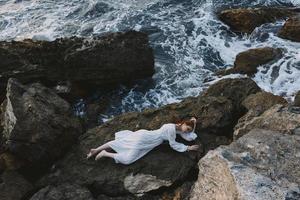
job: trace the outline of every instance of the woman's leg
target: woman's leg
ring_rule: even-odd
[[[95,158],[95,160],[97,160],[101,158],[102,157],[109,157],[114,159],[114,158],[117,153],[111,153],[104,150],[103,149],[100,153],[99,152]]]
[[[108,142],[96,148],[92,148],[88,154],[87,153],[87,158],[88,158],[96,154],[102,150],[110,148],[110,146],[108,144]]]

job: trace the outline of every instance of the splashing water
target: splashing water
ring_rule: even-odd
[[[67,1],[55,0],[22,0],[17,1],[4,0],[0,2],[0,40],[21,40],[25,38],[32,38],[36,40],[53,40],[58,37],[69,37],[74,35],[87,37],[117,31],[124,31],[132,29],[148,33],[150,42],[155,54],[155,73],[151,84],[147,81],[139,81],[132,89],[122,85],[108,95],[111,103],[108,109],[100,118],[104,121],[120,113],[131,111],[139,111],[149,107],[156,107],[175,102],[179,102],[186,97],[199,95],[208,85],[220,79],[213,74],[217,70],[232,66],[236,55],[240,52],[252,48],[267,46],[285,49],[284,57],[272,64],[261,66],[258,73],[253,78],[259,86],[265,90],[285,97],[291,101],[295,92],[300,89],[300,83],[298,78],[300,74],[300,44],[279,38],[276,33],[285,21],[280,21],[259,27],[249,36],[239,36],[231,32],[227,26],[217,19],[215,11],[227,8],[265,6],[300,6],[300,0],[285,1],[281,0],[227,0],[188,0],[184,1],[176,0],[108,0],[104,1],[94,0],[72,0]],[[84,110],[84,101],[81,100],[76,107],[79,114]],[[225,77],[236,77],[242,75],[230,75]]]

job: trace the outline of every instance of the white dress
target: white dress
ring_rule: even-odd
[[[154,130],[150,130],[142,129],[136,131],[124,130],[119,131],[115,133],[115,139],[107,143],[113,150],[117,152],[114,157],[115,163],[130,164],[137,160],[143,156],[155,147],[161,144],[165,140],[169,141],[170,146],[175,150],[179,152],[183,152],[186,151],[188,146],[181,143],[175,142],[176,134],[182,135],[181,137],[188,141],[194,140],[197,136],[193,131],[188,133],[184,133],[176,130],[176,124],[172,123],[168,123],[163,125],[158,129]]]

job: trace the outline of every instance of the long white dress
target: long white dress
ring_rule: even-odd
[[[124,130],[119,131],[115,133],[115,139],[107,143],[113,150],[117,152],[114,157],[115,163],[130,164],[134,162],[143,156],[155,147],[161,144],[164,140],[168,140],[171,147],[175,150],[179,152],[183,152],[187,150],[187,145],[180,143],[175,141],[176,135],[177,134],[181,135],[181,137],[188,141],[194,140],[198,136],[193,131],[188,133],[184,133],[176,130],[176,124],[172,123],[168,123],[163,125],[158,129],[154,130],[150,130],[142,129],[136,131]]]

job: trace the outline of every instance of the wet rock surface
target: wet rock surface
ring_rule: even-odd
[[[269,47],[262,47],[264,48],[260,48],[250,49],[246,51],[239,53],[236,57],[233,67],[225,70],[221,70],[216,73],[219,75],[225,75],[237,73],[244,74],[246,74],[250,76],[254,75],[257,71],[257,68],[261,65],[262,65],[276,61],[280,58],[282,57],[282,50],[277,48],[277,49]]]
[[[279,30],[278,35],[278,36],[282,38],[292,40],[290,41],[300,42],[300,15],[299,15],[292,17],[287,20],[282,28]]]
[[[262,24],[274,22],[279,19],[284,19],[288,17],[296,15],[299,11],[298,9],[294,8],[278,8],[263,7],[259,8],[241,8],[224,10],[219,13],[218,12],[219,19],[229,26],[233,31],[238,32],[250,34],[255,28],[262,25]]]

